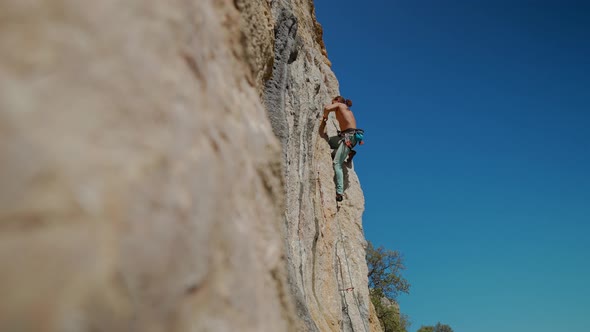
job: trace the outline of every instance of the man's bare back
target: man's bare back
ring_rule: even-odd
[[[355,128],[356,128],[356,121],[354,116],[352,112],[345,104],[339,103],[339,107],[337,111],[335,111],[335,114],[341,129],[341,131],[344,131],[348,129]]]

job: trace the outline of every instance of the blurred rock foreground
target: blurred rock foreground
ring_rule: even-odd
[[[112,0],[90,1],[58,0],[0,0],[0,332],[145,331],[381,331],[368,298],[362,215],[365,201],[354,169],[348,169],[345,201],[337,208],[329,146],[317,133],[323,106],[338,94],[338,83],[331,69],[311,0]],[[334,122],[330,121],[329,133],[335,134]]]

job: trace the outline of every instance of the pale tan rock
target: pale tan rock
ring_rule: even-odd
[[[294,325],[286,288],[279,218],[284,209],[279,146],[273,134],[255,87],[247,81],[249,58],[240,41],[240,16],[232,1],[204,0],[185,1],[127,0],[76,1],[72,0],[0,0],[0,215],[0,331],[285,331]]]
[[[353,168],[347,169],[345,178],[346,182],[345,200],[338,208],[335,199],[334,173],[328,143],[317,134],[324,106],[338,94],[338,82],[330,68],[321,34],[321,27],[316,20],[312,0],[277,0],[270,3],[275,23],[275,53],[272,76],[266,84],[264,99],[275,134],[281,139],[283,150],[287,204],[285,216],[285,235],[290,287],[295,299],[301,331],[380,331],[379,324],[369,324],[370,308],[365,251],[366,242],[362,230],[363,194]],[[328,129],[330,135],[336,135],[335,119],[331,118]],[[362,147],[359,156],[362,161]],[[371,319],[376,322],[374,314]]]
[[[246,58],[251,70],[250,80],[257,88],[261,95],[264,83],[269,78],[272,72],[274,43],[274,25],[272,20],[270,4],[266,1],[236,0],[235,3],[241,14],[240,25],[242,32],[242,36],[241,40],[246,54]]]
[[[0,0],[0,295],[0,331],[25,332],[142,331],[361,331],[374,328],[368,296],[361,217],[364,201],[357,176],[350,168],[345,202],[337,208],[329,147],[317,133],[322,106],[338,93],[338,83],[331,69],[311,0],[126,0],[77,1],[71,0]],[[334,135],[336,128],[331,122],[329,130]]]

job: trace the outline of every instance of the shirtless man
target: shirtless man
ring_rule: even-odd
[[[334,111],[340,127],[339,136],[330,137],[328,141],[332,149],[336,150],[333,162],[334,169],[336,177],[336,201],[343,201],[344,183],[344,179],[342,166],[347,155],[350,162],[356,152],[351,149],[358,143],[360,137],[362,142],[362,130],[356,129],[356,121],[352,111],[348,108],[352,106],[352,100],[345,99],[341,96],[337,96],[332,100],[332,104],[328,105],[324,108],[324,112],[321,124],[319,130],[321,135],[325,135],[325,128],[329,113]],[[359,137],[357,133],[361,134]]]

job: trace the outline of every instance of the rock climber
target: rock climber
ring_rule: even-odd
[[[343,201],[344,186],[343,165],[347,156],[348,158],[347,163],[351,163],[352,159],[356,153],[353,149],[357,143],[363,144],[363,129],[356,129],[356,121],[352,111],[350,109],[352,106],[352,101],[341,96],[336,96],[329,105],[325,106],[322,121],[319,129],[320,135],[325,135],[325,127],[328,119],[329,113],[334,112],[340,128],[337,136],[330,137],[328,140],[331,148],[335,150],[333,154],[333,165],[335,173],[336,183],[336,201]]]

